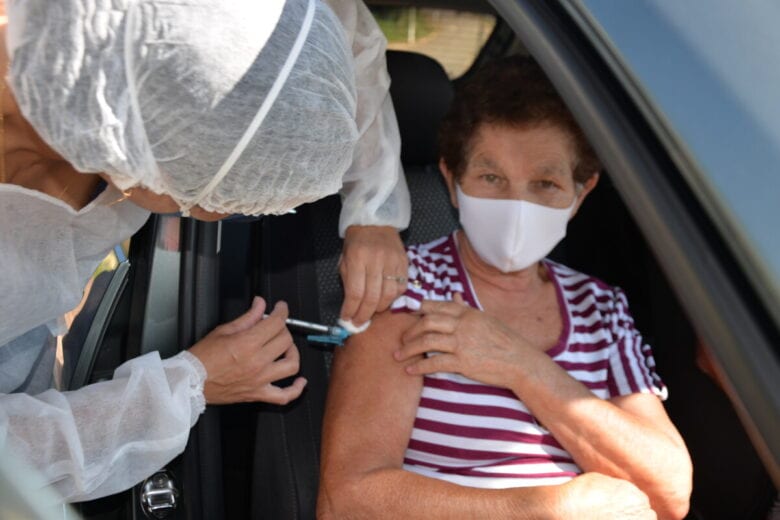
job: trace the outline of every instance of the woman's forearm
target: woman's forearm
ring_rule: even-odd
[[[545,519],[562,518],[555,514],[557,494],[564,489],[560,486],[551,486],[495,490],[466,487],[423,476],[398,468],[382,468],[360,476],[350,475],[340,475],[336,472],[325,471],[318,503],[318,519],[418,519],[422,520],[483,518],[500,519]]]
[[[318,505],[318,516],[321,520],[340,519],[354,520],[361,519],[467,519],[568,520],[656,520],[656,515],[652,510],[647,496],[632,483],[597,473],[585,473],[564,484],[556,485],[499,489],[485,489],[466,487],[416,474],[397,468],[382,468],[359,476],[353,471],[350,479],[347,473],[324,468]]]
[[[680,518],[686,515],[691,487],[691,464],[685,445],[663,412],[663,408],[654,396],[639,394],[618,398],[613,402],[600,399],[551,360],[545,353],[540,352],[529,359],[510,376],[512,389],[556,439],[572,456],[579,466],[586,472],[596,472],[631,481],[647,493],[660,518]]]

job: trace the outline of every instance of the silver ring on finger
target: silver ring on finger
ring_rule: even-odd
[[[391,280],[396,282],[400,284],[403,284],[407,282],[407,278],[405,276],[385,275],[384,275],[383,279],[387,280]]]

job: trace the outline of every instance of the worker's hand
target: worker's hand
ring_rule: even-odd
[[[656,520],[657,515],[651,508],[648,496],[632,483],[626,480],[611,477],[590,471],[581,475],[558,487],[560,493],[557,502],[556,517],[565,518],[576,518],[582,520]]]
[[[299,371],[299,353],[285,324],[289,312],[286,303],[278,302],[267,319],[262,318],[267,304],[261,297],[255,297],[249,310],[237,319],[219,326],[191,348],[190,352],[199,359],[206,369],[207,377],[204,387],[204,394],[207,404],[222,404],[260,401],[276,404],[286,404],[300,396],[307,381],[299,376],[289,387],[282,388],[272,383],[295,374]]]
[[[340,316],[345,320],[351,320],[355,326],[359,326],[370,320],[375,313],[386,310],[394,300],[406,290],[406,280],[408,263],[404,248],[397,229],[387,226],[349,226],[346,231],[343,251],[339,267],[344,287],[345,297]]]

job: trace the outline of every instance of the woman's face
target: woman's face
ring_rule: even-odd
[[[598,175],[594,175],[582,186],[575,185],[573,173],[577,158],[573,142],[564,131],[549,125],[520,128],[503,125],[483,124],[477,130],[472,140],[464,172],[459,181],[460,188],[467,195],[481,198],[522,200],[554,208],[569,208],[577,198],[577,207],[597,182]],[[440,165],[448,184],[453,204],[457,207],[454,186],[454,178],[441,161]]]

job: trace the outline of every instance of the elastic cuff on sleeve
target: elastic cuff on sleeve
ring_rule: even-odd
[[[197,357],[185,350],[173,357],[179,358],[185,361],[192,367],[194,372],[190,378],[190,386],[192,390],[191,399],[191,426],[197,422],[199,416],[205,409],[206,404],[203,389],[207,375],[206,369]]]

